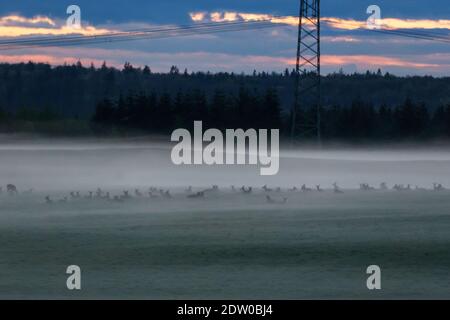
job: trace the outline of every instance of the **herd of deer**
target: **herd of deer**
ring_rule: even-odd
[[[124,202],[131,199],[147,198],[154,199],[172,199],[173,197],[170,191],[154,187],[150,187],[146,193],[136,188],[132,196],[128,190],[123,191],[120,195],[111,196],[110,192],[106,192],[99,188],[95,191],[90,191],[85,195],[81,195],[79,191],[70,192],[69,196],[64,197],[58,200],[52,200],[49,195],[45,197],[46,204],[59,203],[64,203],[77,200],[102,200],[116,202]],[[283,192],[280,187],[274,188],[269,188],[266,184],[260,189],[265,195],[266,202],[270,204],[283,204],[287,202],[289,198],[285,197],[276,200],[274,194]],[[186,198],[191,199],[197,199],[204,198],[209,193],[214,193],[219,192],[219,188],[216,184],[209,188],[194,192],[192,185],[185,189]],[[286,190],[290,193],[297,192],[307,193],[312,192],[324,192],[320,185],[316,185],[315,188],[310,188],[303,184],[300,188],[294,187]],[[15,185],[9,183],[6,187],[6,193],[12,196],[22,194],[29,194],[34,193],[32,189],[20,193]],[[387,184],[383,182],[378,189],[366,183],[361,183],[359,189],[363,191],[389,190]],[[417,186],[413,188],[409,185],[395,184],[391,189],[397,191],[430,190]],[[232,185],[230,190],[234,193],[239,193],[248,195],[253,193],[255,189],[250,186],[243,186],[239,189]],[[432,191],[442,191],[446,190],[441,183],[433,183]],[[335,181],[332,185],[332,189],[334,193],[340,194],[344,192]],[[3,194],[3,187],[0,187],[0,195]]]

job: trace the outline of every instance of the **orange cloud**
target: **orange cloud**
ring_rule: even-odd
[[[444,19],[436,20],[423,20],[405,19],[405,20],[390,18],[381,19],[381,24],[387,28],[394,29],[450,29],[450,20],[442,20]]]
[[[269,21],[273,23],[281,23],[285,24],[294,25],[294,26],[298,24],[298,17],[290,16],[279,17],[268,14],[244,13],[235,12],[229,11],[221,12],[218,11],[209,13],[203,12],[195,12],[190,14],[192,21],[197,22],[211,21],[212,22],[223,22],[246,21]]]
[[[192,21],[196,22],[200,22],[206,19],[206,17],[207,13],[203,12],[197,12],[193,13],[190,13],[190,17]]]
[[[368,22],[364,21],[360,21],[349,19],[345,19],[329,17],[325,17],[320,20],[324,22],[329,26],[336,29],[349,30],[353,30],[362,29],[366,28]]]
[[[355,65],[362,69],[368,68],[385,67],[421,68],[438,68],[444,65],[437,63],[426,63],[411,61],[399,58],[373,55],[322,55],[322,66],[333,66],[338,67],[348,65]],[[295,59],[281,57],[261,56],[245,56],[246,63],[253,64],[258,64],[265,65],[263,64],[288,65],[293,66],[297,63]]]
[[[322,64],[325,66],[342,66],[352,64],[354,64],[361,68],[372,67],[394,67],[417,68],[437,68],[441,66],[440,64],[428,63],[421,63],[402,59],[393,57],[378,56],[372,55],[322,55]]]
[[[65,22],[61,22],[59,25],[55,20],[44,16],[36,16],[32,18],[28,18],[16,15],[10,15],[8,16],[0,17],[0,37],[15,37],[37,35],[52,35],[57,36],[74,34],[88,36],[107,34],[114,31],[104,28],[97,28],[93,26],[84,25],[79,29],[75,29],[66,26]]]
[[[419,68],[438,68],[444,65],[437,63],[426,63],[411,61],[394,57],[371,55],[322,55],[321,62],[323,66],[334,66],[338,67],[348,65],[355,65],[360,68],[389,67]],[[292,66],[296,65],[296,60],[294,59],[279,58],[279,61]],[[260,58],[255,58],[254,62],[260,62]],[[431,56],[426,58],[433,58]]]
[[[294,16],[277,16],[268,14],[246,13],[227,11],[221,12],[217,11],[215,12],[207,13],[203,12],[190,14],[192,21],[197,22],[207,21],[218,22],[247,21],[269,21],[273,23],[279,23],[294,26],[298,26],[298,17]],[[388,29],[446,29],[450,30],[450,20],[409,19],[385,18],[380,20],[382,27]],[[351,19],[347,19],[332,17],[322,17],[321,21],[332,28],[346,30],[350,30],[365,29],[367,25],[367,21],[362,21]]]
[[[191,70],[229,71],[242,70],[281,70],[295,66],[296,60],[288,57],[260,55],[246,55],[203,52],[153,52],[119,49],[81,48],[37,48],[32,50],[27,54],[13,53],[6,55],[0,55],[0,62],[8,62],[12,63],[32,61],[36,62],[49,63],[53,65],[70,64],[80,61],[87,67],[92,61],[98,68],[105,59],[109,66],[122,67],[124,61],[130,61],[136,66],[143,66],[152,60],[152,70],[166,72],[175,60],[180,68],[187,68]],[[351,66],[362,71],[369,69],[373,70],[379,68],[386,70],[402,68],[406,70],[415,70],[422,73],[444,73],[450,70],[449,58],[450,54],[443,53],[424,55],[417,57],[412,56],[403,58],[386,56],[366,55],[322,55],[323,67],[330,71]]]
[[[57,28],[36,28],[26,27],[4,26],[0,26],[0,37],[16,37],[36,35],[47,35],[60,36],[64,35],[77,34],[85,36],[94,36],[96,35],[107,34],[114,31],[105,29],[97,29],[96,27],[88,26],[84,26],[79,29],[75,29],[65,26]]]
[[[54,20],[48,17],[42,16],[37,16],[30,18],[28,18],[16,15],[10,15],[8,16],[0,17],[0,25],[10,24],[11,23],[32,24],[41,24],[41,23],[50,25],[51,26],[55,26],[56,24]]]
[[[85,26],[79,29],[75,29],[68,27],[64,26],[59,28],[35,28],[27,27],[5,26],[0,26],[0,37],[16,37],[34,35],[50,35],[59,36],[64,35],[77,34],[87,36],[106,34],[114,31],[105,29],[98,29],[94,27],[90,26]]]
[[[385,18],[380,20],[381,28],[388,29],[446,29],[450,30],[450,20],[409,19]],[[351,30],[364,29],[367,27],[366,21],[361,21],[349,19],[334,18],[326,17],[321,19],[330,26],[337,29]]]

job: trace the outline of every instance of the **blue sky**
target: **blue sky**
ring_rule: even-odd
[[[109,65],[120,66],[126,61],[138,66],[149,65],[154,71],[167,71],[172,64],[178,65],[180,69],[242,72],[263,71],[280,71],[287,67],[292,69],[296,43],[296,28],[292,26],[281,26],[273,29],[214,35],[108,44],[84,47],[27,49],[0,52],[0,62],[11,62],[28,60],[45,61],[55,64],[80,60],[84,63],[94,62],[98,66],[104,59]],[[66,9],[71,3],[81,7],[83,26],[104,30],[126,30],[138,26],[182,25],[195,23],[189,14],[201,11],[208,16],[215,11],[222,14],[226,12],[294,16],[298,10],[298,0],[171,0],[161,1],[151,0],[107,1],[79,0],[75,1],[57,0],[3,0],[0,9],[0,37],[20,37],[12,33],[13,28],[20,27],[32,31],[38,28],[58,29],[63,27],[66,17]],[[342,69],[348,72],[380,69],[402,75],[423,74],[442,76],[450,75],[450,44],[381,35],[361,30],[346,30],[325,25],[322,33],[323,68],[326,73]],[[448,0],[428,0],[425,7],[422,1],[414,0],[368,0],[338,0],[322,0],[322,17],[352,20],[363,22],[367,19],[366,8],[374,3],[382,9],[382,19],[394,18],[401,22],[409,21],[408,28],[420,31],[431,23],[440,26],[438,30],[426,30],[450,35],[450,8]],[[36,16],[47,17],[56,24],[54,25],[29,20]],[[1,19],[13,16],[25,19]]]

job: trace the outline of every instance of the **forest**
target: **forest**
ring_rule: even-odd
[[[207,99],[206,94],[198,89],[191,94],[178,93],[173,97],[167,93],[159,96],[155,94],[147,95],[142,94],[120,97],[117,101],[105,100],[99,103],[92,119],[98,134],[109,134],[114,132],[138,130],[143,132],[167,135],[176,128],[192,129],[194,120],[202,120],[204,128],[216,128],[223,131],[227,128],[279,129],[284,137],[289,136],[291,121],[290,114],[282,112],[278,95],[275,89],[268,89],[261,95],[242,87],[236,95],[229,95],[217,90],[211,99]],[[450,105],[438,107],[432,112],[423,104],[416,104],[407,98],[402,104],[394,107],[383,105],[378,108],[357,99],[349,106],[336,106],[320,108],[322,137],[326,140],[357,142],[378,141],[382,142],[395,141],[425,141],[431,139],[450,138]],[[306,108],[299,113],[299,134],[308,139],[313,139],[315,131],[302,129],[302,125],[316,120],[316,108]]]
[[[222,129],[229,128],[279,128],[283,136],[288,137],[289,133],[295,74],[292,69],[279,73],[255,72],[251,74],[219,73],[181,71],[174,65],[165,73],[155,73],[147,66],[138,69],[127,62],[122,69],[106,66],[84,66],[80,63],[53,67],[47,64],[29,62],[17,64],[0,64],[0,133],[31,132],[52,135],[124,135],[150,133],[166,135],[176,128],[190,128],[195,120],[203,120],[205,126]],[[339,72],[322,76],[321,132],[325,140],[360,141],[384,141],[446,139],[450,138],[450,78],[437,78],[429,76],[399,77],[379,71],[349,74]],[[316,107],[309,103],[301,106],[299,117],[305,127],[316,121]],[[300,130],[304,138],[312,138],[314,133]]]

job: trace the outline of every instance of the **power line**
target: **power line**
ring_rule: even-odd
[[[248,30],[253,30],[276,27],[286,24],[280,23],[273,23],[273,19],[281,19],[287,16],[273,16],[269,19],[265,19],[249,21],[213,22],[200,23],[175,27],[157,28],[143,28],[105,34],[88,36],[80,35],[67,36],[45,37],[31,37],[9,40],[0,40],[0,51],[11,50],[34,47],[63,46],[88,45],[93,44],[117,42],[146,39],[160,39],[174,37],[187,36],[201,34],[207,34],[227,32],[234,32]],[[362,29],[378,33],[417,39],[422,40],[435,41],[445,43],[450,43],[450,37],[436,32],[417,32],[401,30],[383,29]]]
[[[369,31],[384,34],[397,36],[417,39],[422,40],[434,41],[439,42],[446,43],[450,43],[450,36],[433,32],[424,32],[410,31],[402,30],[382,29],[362,29],[365,31]]]
[[[170,37],[190,35],[211,33],[222,32],[226,32],[246,30],[262,28],[273,27],[273,24],[258,24],[256,25],[248,25],[240,26],[238,25],[224,28],[219,26],[195,28],[177,28],[139,33],[114,35],[96,36],[83,38],[67,39],[59,39],[43,41],[36,41],[38,42],[31,41],[24,43],[13,44],[5,43],[0,45],[0,50],[7,50],[40,46],[64,46],[90,44],[109,42],[126,41],[143,39],[148,38],[166,38]]]
[[[270,19],[251,21],[223,22],[217,23],[203,23],[192,25],[188,25],[176,27],[143,29],[139,29],[101,35],[83,36],[56,37],[36,38],[25,38],[12,40],[0,41],[0,50],[10,50],[34,47],[83,45],[110,42],[137,40],[150,38],[154,39],[158,39],[181,36],[227,32],[231,32],[269,28],[282,26],[285,24],[276,23],[272,23],[272,19],[278,17],[274,17]]]
[[[89,45],[94,44],[118,42],[138,40],[147,39],[161,39],[175,37],[191,36],[195,35],[219,33],[243,31],[248,30],[254,30],[268,28],[272,28],[275,26],[273,25],[262,25],[247,27],[220,29],[214,29],[210,28],[206,30],[179,30],[183,32],[171,33],[148,34],[142,35],[134,35],[121,37],[92,39],[88,41],[83,40],[69,41],[52,42],[36,44],[25,45],[5,46],[0,46],[0,50],[8,50],[28,48],[39,47],[55,47],[53,46],[61,47],[79,45]]]
[[[125,36],[137,34],[142,33],[149,33],[165,31],[175,31],[181,29],[200,28],[205,27],[226,26],[230,26],[244,24],[249,24],[263,22],[270,22],[270,20],[257,20],[253,21],[242,21],[211,23],[197,23],[193,25],[184,25],[175,27],[153,28],[149,28],[133,29],[124,31],[107,33],[108,34],[88,35],[89,36],[81,35],[59,36],[43,37],[39,36],[27,37],[11,40],[0,40],[0,44],[13,44],[32,43],[36,43],[50,41],[80,40],[89,39],[94,39],[110,37],[121,36]]]

